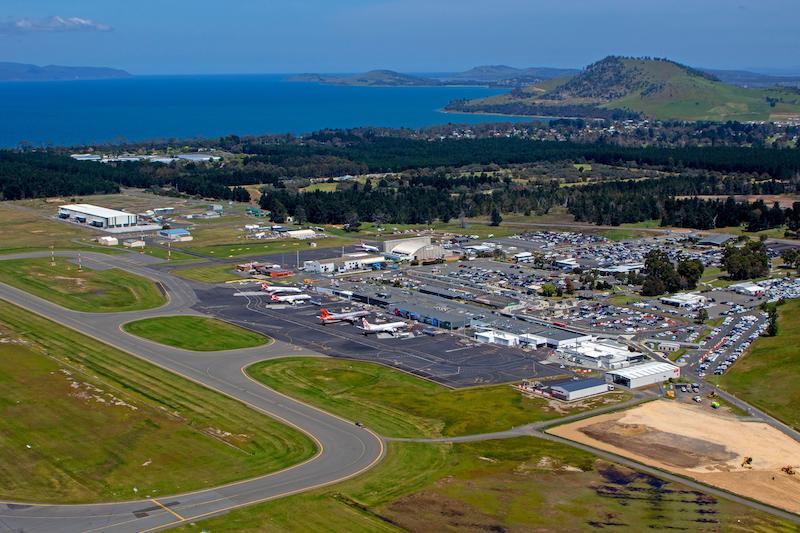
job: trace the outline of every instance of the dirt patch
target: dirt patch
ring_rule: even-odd
[[[721,445],[698,439],[674,433],[658,431],[648,426],[640,424],[624,424],[616,420],[607,420],[579,429],[582,433],[594,439],[627,449],[659,461],[679,467],[688,468],[711,464],[718,468],[727,469],[726,462],[734,459],[738,456]]]
[[[440,494],[424,491],[403,498],[392,504],[388,509],[388,513],[394,521],[404,529],[414,532],[424,532],[431,531],[431,525],[436,524],[438,530],[448,529],[471,532],[501,532],[506,531],[506,527],[499,521],[481,512],[462,501],[450,498]]]
[[[769,425],[757,422],[745,422],[730,415],[710,411],[697,406],[666,401],[654,401],[624,412],[600,416],[553,428],[551,433],[701,481],[796,513],[800,511],[800,475],[788,475],[780,470],[787,465],[800,466],[800,444]],[[745,456],[753,459],[749,465],[743,464]]]

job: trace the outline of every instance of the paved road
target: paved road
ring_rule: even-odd
[[[177,313],[197,313],[188,308],[195,302],[194,293],[189,285],[178,279],[147,267],[148,256],[82,253],[83,265],[95,267],[120,267],[151,278],[161,283],[169,297],[169,302],[159,309],[139,312],[96,314],[71,311],[9,286],[0,284],[0,297],[18,305],[246,403],[256,409],[274,416],[308,433],[318,443],[319,453],[307,462],[263,477],[221,487],[153,500],[91,505],[35,505],[0,502],[0,531],[140,531],[167,527],[256,502],[283,496],[326,484],[334,483],[362,472],[379,461],[384,453],[383,441],[370,431],[277,393],[249,379],[242,370],[245,366],[267,358],[297,354],[316,355],[311,352],[277,341],[269,346],[243,350],[198,353],[164,346],[124,333],[119,326],[125,322],[145,317]],[[62,257],[77,255],[72,253],[60,253]],[[23,256],[3,256],[4,260]]]

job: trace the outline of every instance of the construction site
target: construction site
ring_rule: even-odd
[[[552,434],[601,449],[750,498],[796,513],[800,511],[800,443],[765,422],[745,419],[717,411],[711,412],[694,405],[659,399],[623,412],[602,415],[557,427],[548,431]]]

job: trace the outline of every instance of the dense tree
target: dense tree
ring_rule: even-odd
[[[765,242],[763,238],[757,241],[748,240],[741,245],[734,244],[730,244],[726,246],[723,252],[722,264],[724,269],[728,272],[729,277],[734,280],[742,280],[766,276],[769,272],[769,259]]]
[[[677,268],[677,272],[685,284],[689,289],[695,289],[704,272],[704,265],[700,260],[694,259],[682,259],[678,261]]]
[[[499,210],[498,211],[497,207],[493,207],[491,211],[490,218],[490,225],[493,226],[498,226],[500,225],[502,221],[502,217]]]

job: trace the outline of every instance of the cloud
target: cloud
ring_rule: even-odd
[[[111,26],[88,19],[77,17],[71,17],[51,16],[42,18],[23,18],[0,23],[0,33],[11,34],[40,33],[85,32],[106,32],[114,30]]]

